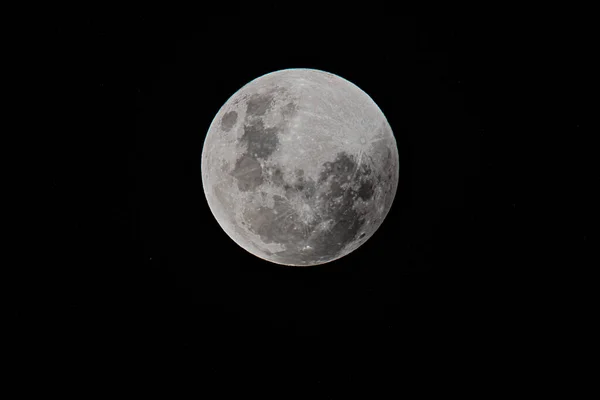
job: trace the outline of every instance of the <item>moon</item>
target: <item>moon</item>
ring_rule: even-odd
[[[211,211],[221,227],[234,242],[253,255],[276,264],[292,266],[310,266],[324,264],[348,255],[367,241],[380,226],[391,208],[398,184],[399,165],[396,141],[389,123],[376,103],[356,85],[334,74],[314,69],[285,69],[260,76],[242,87],[225,102],[212,121],[203,146],[201,166],[204,193]]]

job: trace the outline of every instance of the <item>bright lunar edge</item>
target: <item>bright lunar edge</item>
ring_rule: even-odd
[[[354,84],[334,74],[312,69],[287,69],[266,74],[248,83],[229,98],[212,121],[204,143],[201,167],[204,192],[211,211],[226,234],[240,246],[257,257],[278,264],[294,266],[308,266],[322,264],[338,259],[352,252],[368,240],[380,226],[390,209],[397,190],[399,167],[396,141],[384,114],[370,97]]]

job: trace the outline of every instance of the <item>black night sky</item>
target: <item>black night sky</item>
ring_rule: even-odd
[[[225,17],[215,12],[180,13],[140,12],[126,16],[85,19],[85,80],[81,82],[91,91],[90,120],[78,143],[78,189],[72,201],[78,208],[76,241],[69,248],[69,260],[57,302],[43,314],[64,332],[61,340],[73,348],[118,354],[176,354],[201,364],[208,359],[218,375],[218,360],[241,360],[246,353],[301,355],[302,349],[334,347],[342,351],[429,351],[454,352],[461,348],[509,351],[515,337],[514,324],[529,320],[522,308],[524,249],[530,245],[528,225],[520,213],[523,187],[517,160],[526,128],[518,119],[527,105],[514,55],[486,19],[457,22],[419,17],[385,17],[383,9],[378,14],[339,18],[310,16],[286,19],[253,18],[245,23],[244,12]],[[327,264],[304,269],[270,264],[244,251],[226,235],[210,212],[203,192],[200,165],[203,142],[213,117],[228,98],[248,81],[274,70],[304,67],[332,72],[356,84],[373,98],[387,117],[397,140],[400,164],[399,186],[391,211],[377,233],[354,253]]]
[[[147,324],[171,326],[168,338],[172,346],[194,346],[199,337],[236,339],[239,335],[291,339],[357,335],[434,334],[428,327],[441,324],[453,330],[495,311],[502,301],[493,297],[515,254],[520,232],[512,226],[519,208],[513,182],[515,153],[505,151],[510,138],[497,115],[497,94],[505,82],[491,75],[501,67],[489,48],[495,44],[454,26],[412,19],[392,24],[376,24],[357,31],[353,22],[331,25],[316,21],[310,29],[290,32],[286,26],[260,25],[220,28],[218,23],[198,24],[143,14],[132,19],[93,21],[100,132],[99,145],[107,150],[95,196],[101,197],[100,230],[104,236],[95,269],[101,281],[111,283],[88,300],[99,310],[119,311],[114,318],[135,330]],[[400,180],[394,204],[384,224],[364,246],[340,260],[319,267],[299,268],[276,266],[251,255],[230,240],[212,216],[204,197],[201,181],[200,160],[205,134],[216,112],[232,94],[249,81],[268,72],[291,67],[319,68],[346,78],[366,91],[384,112],[396,136],[400,160]]]

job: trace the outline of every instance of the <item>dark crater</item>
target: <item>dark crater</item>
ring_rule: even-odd
[[[221,126],[222,130],[227,132],[230,131],[237,121],[237,113],[234,111],[230,111],[225,114],[221,120]]]

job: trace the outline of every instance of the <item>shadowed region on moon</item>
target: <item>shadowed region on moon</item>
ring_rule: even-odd
[[[221,126],[223,130],[227,132],[232,129],[232,128],[235,124],[237,121],[237,114],[235,111],[231,111],[226,113],[223,117],[221,121]]]
[[[304,180],[301,170],[297,171],[297,178],[292,182],[284,181],[277,173],[271,183],[285,189],[286,197],[274,196],[275,202],[273,208],[261,207],[257,209],[247,209],[245,216],[249,229],[258,234],[265,243],[286,244],[286,250],[274,254],[278,259],[288,262],[308,262],[312,259],[331,258],[337,256],[342,248],[356,239],[367,218],[367,211],[356,211],[353,207],[363,185],[374,185],[374,179],[368,167],[358,166],[353,158],[342,151],[333,162],[324,163],[318,185],[313,180]],[[373,192],[366,194],[364,200],[369,200]],[[294,206],[295,200],[301,206]]]
[[[244,87],[225,104],[210,128],[203,151],[203,183],[211,210],[228,235],[252,254],[279,264],[302,266],[322,264],[344,256],[359,246],[372,235],[382,222],[390,207],[397,187],[398,161],[395,141],[383,114],[366,94],[350,83],[334,75],[312,70],[285,70],[263,76]],[[356,121],[350,120],[346,125],[332,126],[330,121],[344,121],[338,114],[326,119],[314,111],[315,99],[330,105],[329,110],[342,109],[345,116],[356,114]],[[232,133],[230,140],[220,139],[219,131]],[[242,93],[246,101],[239,101]],[[243,121],[237,121],[241,112]]]
[[[247,153],[258,159],[266,158],[274,152],[278,144],[278,128],[265,128],[262,121],[259,120],[249,125],[244,126],[244,133],[241,139],[247,146]]]
[[[246,192],[247,191],[255,189],[263,183],[262,168],[259,162],[254,158],[245,153],[236,161],[235,168],[230,174],[236,178],[239,190]]]
[[[250,115],[258,115],[256,116],[264,115],[270,105],[272,101],[272,97],[268,95],[253,94],[247,103],[247,114]]]

